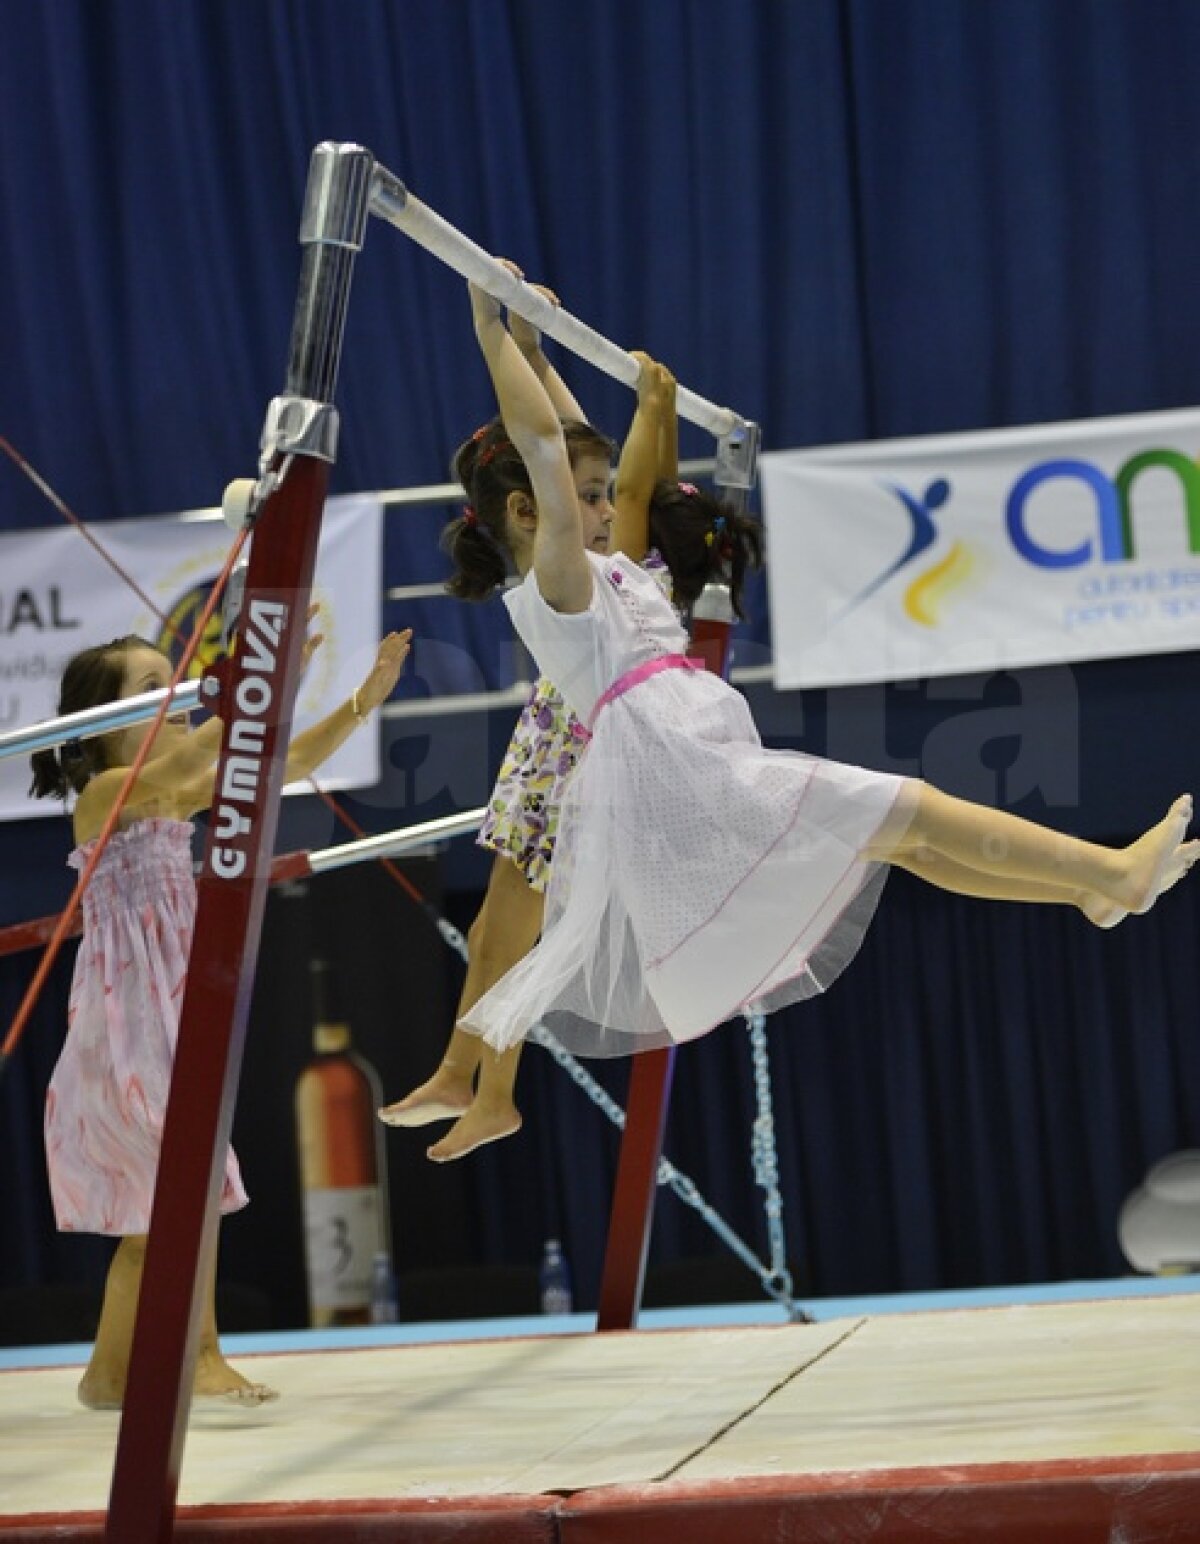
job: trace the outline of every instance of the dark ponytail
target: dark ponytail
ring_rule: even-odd
[[[70,659],[63,673],[57,711],[58,715],[70,714],[117,700],[124,684],[126,654],[134,648],[155,649],[154,645],[135,635],[125,635],[108,643],[84,650]],[[29,791],[33,798],[56,797],[65,800],[70,792],[80,793],[93,776],[107,766],[100,737],[93,736],[85,739],[70,739],[57,749],[40,750],[31,755],[32,780]]]
[[[762,524],[742,514],[732,503],[686,482],[657,484],[651,499],[649,530],[651,545],[659,551],[671,574],[673,602],[682,610],[690,609],[709,582],[728,582],[735,615],[743,619],[742,595],[747,569],[762,565],[764,549]]]
[[[505,551],[488,531],[480,525],[473,506],[467,505],[462,516],[450,521],[442,532],[441,545],[454,564],[455,571],[446,583],[446,591],[458,600],[484,601],[504,584],[509,569]]]
[[[469,500],[461,515],[446,524],[440,542],[456,567],[446,585],[447,592],[461,600],[484,601],[502,587],[510,571],[512,551],[507,522],[509,495],[519,491],[532,499],[532,484],[522,459],[510,441],[502,421],[497,417],[476,431],[455,453],[451,471],[463,487]],[[568,457],[572,465],[587,455],[611,462],[615,449],[612,441],[585,422],[568,420],[562,423]]]

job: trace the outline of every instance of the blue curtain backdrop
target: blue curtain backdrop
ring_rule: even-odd
[[[99,522],[214,503],[228,479],[252,471],[266,402],[281,386],[298,268],[297,226],[310,149],[322,139],[361,141],[447,219],[557,288],[566,305],[614,339],[666,359],[686,384],[759,420],[771,448],[1174,407],[1199,399],[1200,145],[1200,9],[1184,0],[358,0],[0,0],[0,428],[83,518]],[[780,1016],[772,1030],[786,1215],[807,1290],[837,1293],[1119,1272],[1114,1220],[1122,1198],[1164,1151],[1200,1143],[1196,1071],[1195,901],[1185,890],[1110,937],[1065,914],[956,901],[896,878],[860,961],[830,997]],[[1123,839],[1194,780],[1193,657],[1181,655],[946,685],[755,699],[771,741],[876,761],[907,756],[949,786],[1087,834]],[[343,417],[336,492],[443,480],[453,447],[492,410],[459,280],[396,234],[373,226],[355,278],[338,399]],[[539,1055],[529,1055],[524,1134],[445,1175],[405,1148],[406,1263],[534,1259],[546,1232],[565,1233],[585,1294],[595,1282],[613,1147]],[[66,1018],[61,970],[0,1092],[0,1287],[96,1276],[103,1252],[52,1233],[40,1147],[40,1104]],[[670,1145],[739,1228],[755,1235],[758,1210],[747,1161],[751,1084],[736,1030],[686,1052],[679,1071]],[[510,727],[493,715],[483,729],[389,729],[386,780],[353,806],[376,829],[482,799]],[[405,615],[419,632],[409,694],[503,682],[510,657],[502,616],[438,603]],[[66,897],[66,826],[49,820],[0,827],[0,924],[52,909]],[[269,1213],[278,1154],[265,1143],[256,1163],[264,1206],[231,1235],[237,1272],[287,1298]],[[441,577],[436,511],[390,517],[386,575],[391,585]],[[282,975],[259,1005],[254,1034],[287,1033],[288,1075],[304,1056],[304,1005]],[[562,369],[597,421],[619,436],[632,407],[628,393],[567,358]],[[0,531],[44,525],[57,517],[14,467],[0,459]],[[1012,772],[1023,748],[1070,725],[1058,786],[1027,786]],[[664,1201],[655,1246],[660,1257],[710,1248],[705,1230]],[[456,855],[446,881],[466,923],[483,871]],[[0,1025],[7,1025],[32,959],[0,960]],[[769,632],[760,585],[741,658],[759,659]],[[251,1046],[256,1100],[291,1098]],[[326,816],[297,807],[288,819],[312,841],[331,838]],[[412,1062],[431,1059],[458,983],[449,964],[438,1026]],[[244,1152],[256,1150],[243,1099]],[[689,429],[684,454],[710,448]]]

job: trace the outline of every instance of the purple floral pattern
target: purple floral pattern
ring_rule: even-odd
[[[532,887],[542,892],[547,885],[558,826],[559,810],[566,784],[589,738],[586,728],[566,706],[556,689],[542,677],[537,682],[518,720],[492,792],[478,839],[480,845],[513,861]],[[653,575],[669,598],[671,577],[662,556],[652,548],[641,565]]]

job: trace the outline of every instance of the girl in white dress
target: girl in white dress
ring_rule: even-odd
[[[613,479],[610,467],[613,445],[587,423],[583,410],[542,350],[540,332],[513,316],[508,331],[544,387],[563,424],[566,449],[589,512],[583,539],[598,553],[622,552],[655,576],[671,603],[683,611],[696,601],[710,576],[711,559],[706,540],[713,518],[693,485],[679,480],[675,414],[662,412],[661,392],[651,403],[647,389],[663,369],[649,361],[638,403]],[[483,903],[469,931],[468,967],[458,1008],[460,1018],[535,946],[543,928],[544,905],[563,795],[589,737],[552,683],[541,677],[520,717],[492,793],[478,842],[495,855]],[[452,1162],[520,1130],[522,1118],[514,1098],[520,1043],[497,1054],[477,1037],[456,1027],[432,1076],[378,1114],[388,1126],[414,1127],[452,1118],[453,1127],[426,1151],[434,1162]],[[491,595],[508,574],[508,559],[469,506],[444,529],[443,544],[455,563],[453,591],[460,599]],[[723,525],[719,548],[729,564],[730,604],[739,616],[744,569],[761,561],[761,526],[741,516]],[[529,487],[523,464],[501,431],[489,435],[487,424],[476,433],[492,447],[485,463],[493,486]],[[540,290],[555,305],[552,291]]]
[[[455,463],[478,521],[524,578],[504,599],[524,644],[593,736],[563,800],[541,942],[475,1003],[459,1022],[499,1051],[518,1043],[537,1020],[579,1055],[612,1055],[685,1041],[703,1034],[753,1002],[770,1009],[826,989],[858,950],[890,864],[897,864],[946,889],[988,897],[1075,905],[1102,927],[1147,908],[1197,860],[1200,843],[1183,839],[1192,814],[1191,796],[1181,796],[1159,823],[1126,849],[1105,848],[945,794],[927,783],[763,746],[741,694],[685,657],[685,633],[655,581],[622,555],[602,556],[586,547],[589,487],[567,456],[559,418],[542,385],[509,335],[496,301],[470,287],[476,333],[494,384],[502,421],[464,444]],[[707,499],[714,512],[701,545],[717,578],[721,567],[721,506]],[[496,450],[510,444],[520,458],[521,477]],[[659,371],[648,392],[673,390],[669,375]]]

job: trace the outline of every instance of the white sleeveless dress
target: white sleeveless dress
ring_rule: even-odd
[[[537,663],[593,736],[565,792],[540,944],[476,1003],[460,1023],[499,1050],[513,1046],[540,1020],[568,1048],[581,1055],[617,1055],[692,1040],[756,1002],[769,1010],[826,989],[857,952],[888,870],[860,855],[874,837],[900,835],[911,815],[916,785],[907,779],[762,745],[743,696],[714,674],[681,666],[687,636],[656,582],[623,556],[588,556],[594,574],[593,602],[582,614],[559,614],[543,601],[533,572],[504,597],[515,626]]]

